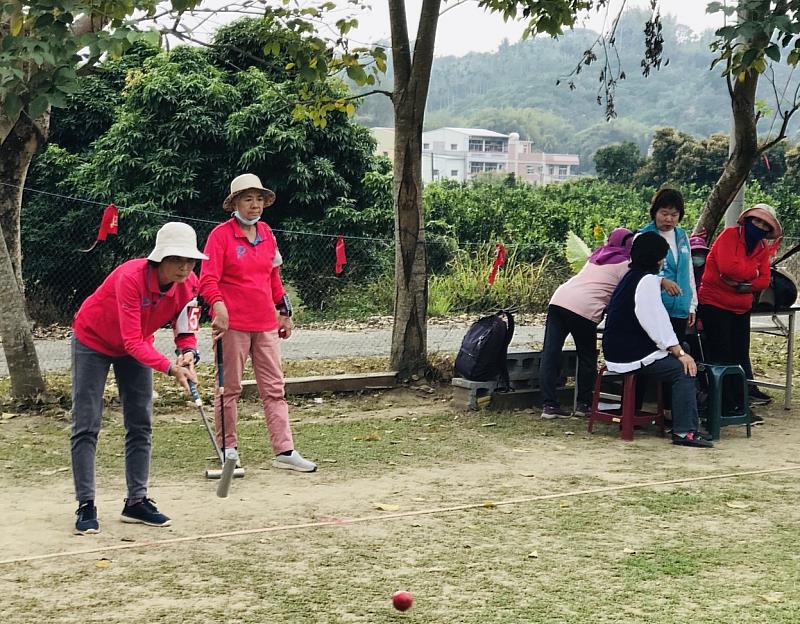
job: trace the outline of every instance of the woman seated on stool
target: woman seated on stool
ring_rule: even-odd
[[[696,364],[692,357],[684,352],[679,343],[661,298],[661,279],[658,275],[669,249],[669,244],[657,232],[647,232],[635,237],[631,251],[630,269],[617,286],[609,301],[603,338],[603,350],[608,370],[622,374],[636,371],[640,375],[670,384],[672,396],[672,444],[703,448],[713,447],[713,443],[700,434],[695,389]]]
[[[556,395],[556,388],[563,347],[568,334],[573,336],[578,358],[576,415],[585,415],[590,406],[592,390],[597,372],[597,327],[613,290],[627,271],[633,232],[625,228],[617,228],[611,232],[605,245],[594,252],[579,273],[563,284],[555,291],[549,303],[545,328],[545,334],[540,367],[540,386],[543,402],[542,419],[569,418],[572,412],[561,407]]]

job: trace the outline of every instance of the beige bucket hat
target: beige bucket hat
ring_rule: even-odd
[[[186,223],[178,222],[169,222],[160,228],[156,236],[155,248],[146,259],[160,263],[165,257],[172,256],[203,260],[209,259],[197,247],[197,238],[194,229]]]
[[[771,230],[767,236],[767,238],[772,240],[781,238],[783,234],[781,225],[776,215],[775,209],[769,205],[764,203],[760,203],[742,212],[737,220],[737,224],[742,225],[747,217],[756,217],[766,222],[771,226]]]
[[[259,190],[263,192],[266,208],[275,202],[275,193],[271,190],[263,186],[258,176],[251,174],[243,174],[238,176],[231,182],[230,189],[230,193],[223,203],[224,210],[233,210],[233,202],[238,194],[251,189]]]

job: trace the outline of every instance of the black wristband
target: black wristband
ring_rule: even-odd
[[[197,364],[200,360],[200,354],[198,350],[191,348],[186,348],[181,351],[176,348],[176,355],[183,355],[187,353],[192,353],[194,357],[194,364]]]

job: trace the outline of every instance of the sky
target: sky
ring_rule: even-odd
[[[446,11],[440,16],[435,52],[436,56],[454,55],[461,56],[470,52],[487,52],[496,50],[505,37],[512,43],[519,40],[524,27],[517,23],[504,23],[500,16],[488,13],[478,8],[476,3],[465,3]],[[720,28],[723,18],[721,13],[709,15],[705,13],[706,0],[660,0],[662,17],[668,14],[674,15],[679,23],[685,24],[698,33],[709,28]],[[372,10],[359,15],[359,28],[351,34],[351,40],[367,43],[389,39],[389,24],[387,0],[374,0]],[[421,0],[406,0],[407,16],[411,38],[416,31]],[[598,31],[603,28],[604,12],[599,14],[595,12],[578,24]],[[627,0],[626,7],[649,8],[649,0]],[[610,0],[609,22],[624,0]]]

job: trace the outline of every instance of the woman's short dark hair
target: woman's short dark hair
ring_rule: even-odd
[[[671,207],[677,209],[679,213],[679,220],[683,219],[685,211],[684,200],[681,193],[677,189],[669,188],[663,188],[656,192],[651,201],[650,214],[651,220],[655,220],[655,214],[659,209]]]

